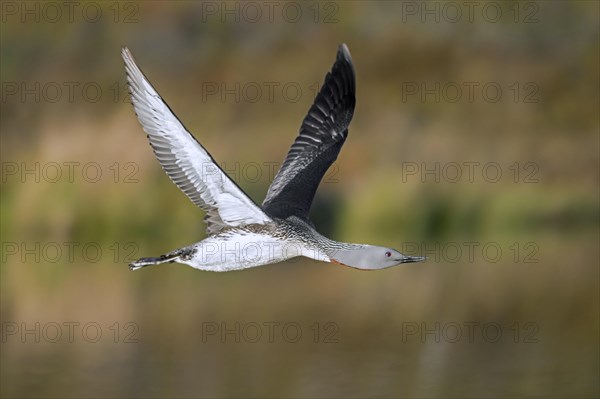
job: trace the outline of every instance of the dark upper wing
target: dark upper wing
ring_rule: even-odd
[[[207,233],[213,234],[228,226],[237,226],[247,224],[263,224],[272,220],[222,171],[210,155],[185,128],[155,90],[136,64],[128,48],[123,48],[122,54],[125,64],[131,97],[138,119],[146,133],[157,158],[170,178],[190,199],[194,203],[206,212]]]
[[[291,147],[283,164],[272,182],[262,206],[266,213],[273,217],[284,218],[294,215],[307,220],[311,204],[321,179],[331,164],[335,161],[348,133],[348,127],[353,115],[355,104],[355,75],[350,54],[346,45],[342,44],[338,49],[337,58],[330,72],[326,75],[324,83],[302,124],[299,135]]]

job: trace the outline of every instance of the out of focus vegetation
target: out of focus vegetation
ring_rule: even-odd
[[[479,2],[471,22],[464,7],[458,22],[443,3],[429,2],[440,21],[413,2],[340,2],[304,3],[298,22],[289,22],[277,9],[271,22],[264,7],[258,22],[240,2],[175,2],[80,3],[71,21],[65,14],[56,20],[42,2],[3,2],[1,30],[1,232],[2,239],[1,302],[2,321],[1,386],[3,397],[178,397],[227,396],[359,397],[366,396],[598,396],[599,352],[599,11],[597,2]],[[375,243],[429,256],[429,262],[368,273],[302,260],[235,273],[210,274],[175,264],[131,273],[126,266],[128,258],[157,255],[204,238],[203,214],[168,180],[152,153],[127,98],[120,47],[127,45],[148,77],[183,122],[259,204],[272,178],[267,162],[281,162],[341,42],[349,44],[357,74],[357,105],[348,140],[328,180],[322,183],[312,210],[317,228],[338,240]],[[272,323],[299,322],[305,335],[298,343],[201,340],[204,322]],[[406,323],[437,323],[498,323],[505,337],[498,342],[404,339]],[[82,339],[34,342],[34,336],[8,335],[7,326],[99,322],[105,337],[94,345]],[[330,321],[339,326],[338,343],[314,343],[309,326]],[[115,323],[136,323],[138,343],[114,343],[109,327]],[[536,325],[535,343],[513,338],[510,328]],[[95,23],[81,16],[85,7],[103,12]],[[39,22],[19,8],[6,8],[6,3],[39,11]],[[482,251],[485,246],[502,249],[499,257]],[[495,87],[501,87],[501,98],[490,102]],[[503,14],[496,20],[488,17],[497,6]],[[422,86],[440,89],[433,95],[420,91]],[[301,88],[300,95],[282,91],[284,87]],[[494,171],[498,166],[503,174],[496,182]],[[457,86],[463,90],[459,99],[452,90]],[[224,14],[224,4],[237,12]],[[456,164],[463,174],[455,179]]]

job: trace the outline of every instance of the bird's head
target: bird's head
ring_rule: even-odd
[[[348,247],[331,251],[330,257],[332,262],[363,270],[373,270],[384,269],[404,263],[420,262],[427,258],[419,256],[407,256],[392,248],[369,245],[351,244]]]

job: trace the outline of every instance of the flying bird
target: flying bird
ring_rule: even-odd
[[[177,262],[202,270],[223,272],[244,269],[279,262],[299,256],[365,270],[383,269],[404,263],[423,261],[424,257],[405,255],[392,248],[372,245],[337,242],[318,233],[309,218],[310,207],[319,184],[326,171],[336,159],[348,135],[348,128],[355,109],[355,72],[347,45],[341,44],[335,62],[301,125],[299,133],[274,179],[261,206],[257,205],[218,165],[207,151],[183,125],[153,87],[137,65],[128,49],[124,46],[122,53],[132,102],[139,121],[147,135],[156,157],[171,180],[187,195],[190,200],[205,212],[204,220],[207,225],[207,236],[204,240],[157,257],[140,258],[128,266],[133,270],[152,265]]]

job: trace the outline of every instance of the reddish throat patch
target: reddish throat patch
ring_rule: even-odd
[[[373,271],[369,269],[364,269],[354,268],[339,261],[335,259],[330,259],[330,262],[339,265],[344,266],[350,268],[352,268],[356,270],[365,271]]]
[[[349,265],[342,264],[344,263],[337,261],[339,260],[333,259],[331,259],[331,263],[337,264],[340,265],[349,267],[347,266]]]

